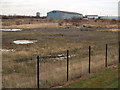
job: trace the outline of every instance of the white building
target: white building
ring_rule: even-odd
[[[113,19],[118,20],[119,19],[120,21],[120,18],[117,16],[100,16],[100,19]]]
[[[99,18],[98,15],[85,15],[85,18],[90,19],[98,19]]]

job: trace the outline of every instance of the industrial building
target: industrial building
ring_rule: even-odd
[[[67,19],[78,18],[83,19],[83,15],[78,13],[73,12],[61,11],[57,10],[53,10],[53,11],[47,13],[47,19]]]

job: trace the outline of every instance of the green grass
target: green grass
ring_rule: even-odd
[[[82,79],[65,87],[63,88],[118,88],[118,70],[112,70],[106,69],[106,70],[96,74],[88,77],[89,78]]]

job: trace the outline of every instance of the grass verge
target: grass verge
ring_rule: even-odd
[[[111,69],[113,70],[109,69],[107,69],[103,71],[94,75],[88,77],[84,79],[80,79],[80,80],[67,86],[66,86],[62,88],[118,88],[118,69],[113,69],[115,70]]]

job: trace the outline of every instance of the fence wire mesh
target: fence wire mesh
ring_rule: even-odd
[[[44,60],[42,57],[40,60],[40,87],[51,87],[56,85],[60,85],[66,82],[66,68],[67,70],[66,63],[67,63],[66,60],[66,55],[64,54],[57,54],[53,55],[49,55],[45,56]]]
[[[118,49],[119,51],[119,47],[118,43],[112,43],[108,44],[108,66],[113,65],[118,63],[118,56],[119,58],[118,54],[119,56],[119,52]]]
[[[91,46],[91,70],[92,74],[94,72],[96,72],[104,68],[105,66],[105,45],[102,46],[98,45],[99,46],[93,45],[95,46]]]
[[[42,56],[40,56],[39,63],[40,67],[39,68],[39,87],[42,88],[47,88],[62,85],[67,82],[67,49],[66,51],[58,53],[52,53],[48,55]],[[4,87],[5,87],[12,81],[8,88],[11,86],[15,87],[26,88],[36,88],[37,86],[37,66],[37,62],[36,57],[28,58],[26,58],[24,59],[19,56],[13,61],[4,63],[3,64],[3,68],[7,68],[7,71],[3,71],[3,73],[4,73],[8,74],[8,75],[7,79],[5,79],[2,81],[7,83],[4,83]],[[90,46],[86,45],[81,48],[77,48],[70,50],[69,51],[69,65],[68,80],[70,81],[72,80],[83,76],[89,74],[89,47]],[[105,44],[103,45],[91,45],[91,56],[90,69],[91,73],[97,72],[105,68],[106,60],[106,46]],[[112,65],[118,64],[118,43],[108,43],[107,52],[107,65],[108,67]],[[9,72],[14,74],[14,76],[9,75],[9,73]],[[19,81],[19,84],[16,84],[16,80]],[[4,66],[8,65],[9,63],[9,66],[8,67],[4,67]],[[10,67],[13,71],[9,70]],[[20,80],[19,77],[19,76],[21,76]],[[5,58],[4,56],[3,60]],[[12,63],[15,62],[15,64]],[[24,69],[23,67],[24,65]],[[24,81],[24,85],[23,83]]]
[[[36,86],[36,63],[35,59],[37,58],[32,57],[34,58],[25,58],[27,59],[22,58],[19,56],[17,56],[15,60],[10,62],[6,61],[6,63],[4,60],[3,67],[3,68],[7,70],[3,70],[3,73],[8,75],[6,79],[3,79],[3,82],[5,82],[3,88],[5,87],[9,88],[13,87],[16,88],[20,87],[18,88],[35,88]],[[3,61],[4,59],[6,57],[3,57]],[[5,77],[4,75],[3,78]],[[13,74],[10,74],[11,73]]]
[[[40,87],[52,87],[57,85],[61,85],[67,82],[67,51],[66,51],[62,53],[58,53],[41,57],[40,62]],[[68,75],[69,81],[80,77],[88,74],[89,72],[89,47],[87,46],[82,47],[84,48],[78,48],[69,51],[69,71]],[[106,46],[105,44],[103,45],[92,45],[91,47],[91,51],[90,70],[91,72],[89,73],[94,73],[99,71],[105,68],[106,62]],[[119,63],[118,62],[118,44],[116,43],[109,43],[107,49],[107,64],[108,66]]]

